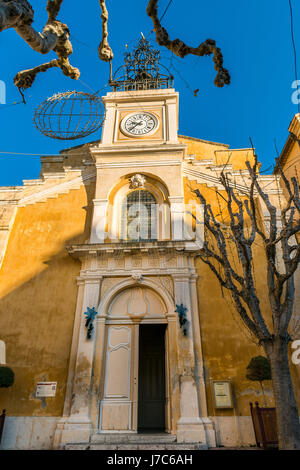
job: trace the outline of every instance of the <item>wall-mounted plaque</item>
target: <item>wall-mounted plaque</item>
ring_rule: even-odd
[[[36,397],[55,397],[56,393],[57,382],[38,382],[36,388]]]
[[[214,396],[215,408],[233,408],[232,391],[231,382],[229,381],[213,381],[213,390]]]

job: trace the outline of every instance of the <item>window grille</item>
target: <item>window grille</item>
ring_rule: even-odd
[[[157,240],[157,206],[155,197],[150,192],[143,190],[136,190],[127,195],[122,204],[121,229],[121,240],[130,241],[146,241]]]

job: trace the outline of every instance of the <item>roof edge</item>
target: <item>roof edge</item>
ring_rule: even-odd
[[[178,133],[178,138],[182,138],[189,139],[195,141],[209,144],[213,145],[217,145],[222,146],[228,148],[230,148],[230,145],[217,142],[209,141],[202,139],[188,136],[180,135]]]

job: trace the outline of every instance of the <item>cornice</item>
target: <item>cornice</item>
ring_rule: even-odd
[[[196,272],[194,268],[186,267],[177,267],[171,268],[162,267],[158,268],[143,268],[138,274],[143,278],[155,276],[163,277],[172,276],[172,277],[177,276],[179,280],[179,278],[189,279],[192,281],[193,277],[196,276]],[[136,274],[134,271],[126,269],[116,269],[100,268],[94,271],[82,270],[81,272],[81,276],[77,282],[85,283],[88,279],[92,278],[94,284],[102,280],[106,277],[123,277],[127,278],[133,276],[128,276],[129,272],[135,276]]]
[[[178,138],[181,139],[185,139],[198,142],[200,143],[209,144],[215,146],[219,146],[226,147],[226,149],[229,149],[231,147],[227,144],[221,143],[220,142],[208,141],[203,139],[187,136],[178,134]]]
[[[19,202],[19,200],[17,199],[0,199],[0,206],[17,206]]]
[[[289,156],[293,146],[297,139],[296,135],[292,133],[290,133],[285,144],[281,153],[279,157],[279,159],[276,165],[273,173],[275,174],[278,173],[278,167],[279,163],[283,168],[287,160]]]
[[[291,134],[295,135],[296,138],[300,138],[300,115],[299,113],[295,115],[290,124],[289,129],[288,129]]]
[[[279,157],[278,163],[276,165],[273,173],[278,173],[278,164],[280,164],[283,168],[284,166],[286,161],[292,149],[294,143],[299,139],[300,139],[300,115],[298,112],[293,118],[288,129],[289,133],[288,137],[285,144]]]
[[[124,162],[114,162],[106,163],[100,162],[96,163],[96,168],[98,169],[113,168],[122,168],[143,167],[150,167],[173,166],[179,166],[183,163],[179,160],[166,160],[152,161],[154,160],[148,161],[144,161],[134,160],[136,161]]]
[[[29,204],[33,204],[37,202],[40,202],[48,198],[55,197],[55,195],[62,194],[72,189],[76,189],[79,185],[79,187],[86,181],[94,179],[96,175],[94,171],[85,175],[83,174],[80,176],[49,187],[47,188],[24,197],[19,199],[18,204],[20,206],[25,206]]]
[[[103,101],[106,103],[111,103],[126,102],[134,100],[135,102],[142,101],[157,101],[160,99],[169,99],[173,97],[179,98],[179,93],[174,90],[176,89],[172,88],[170,89],[166,89],[144,90],[139,90],[127,92],[108,92],[106,96],[103,96]]]
[[[189,180],[196,179],[197,183],[202,184],[207,184],[208,186],[215,187],[220,190],[224,189],[220,181],[219,177],[211,174],[202,172],[190,165],[184,164],[183,167],[183,175],[187,176]],[[267,194],[272,195],[279,195],[284,194],[278,183],[278,187],[274,188],[266,187],[268,188],[262,188]],[[249,191],[249,186],[248,188],[245,184],[237,183],[235,179],[230,185],[234,188],[243,193]],[[276,182],[277,177],[273,175],[263,175],[259,177],[259,181],[272,181]],[[244,176],[247,175],[243,172],[234,172],[234,176]],[[257,194],[256,190],[254,194]]]
[[[139,144],[127,146],[122,144],[106,146],[93,147],[89,149],[90,154],[95,158],[100,157],[118,156],[126,155],[126,158],[139,154],[152,153],[150,154],[156,153],[161,154],[173,152],[181,153],[187,150],[187,144],[173,143],[175,144],[170,143],[148,144],[145,142],[143,145]]]
[[[180,253],[190,255],[199,251],[199,247],[197,243],[190,241],[157,241],[155,242],[132,242],[114,243],[92,244],[88,244],[72,245],[67,247],[67,251],[72,257],[77,258],[90,254],[95,255],[106,255],[110,257],[116,254],[126,256],[141,253],[150,255],[153,253]]]

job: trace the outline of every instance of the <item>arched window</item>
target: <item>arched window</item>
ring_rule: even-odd
[[[146,241],[157,240],[157,206],[155,197],[149,192],[145,190],[136,190],[127,195],[124,200],[122,206],[121,229],[121,234],[120,239],[128,241]]]

